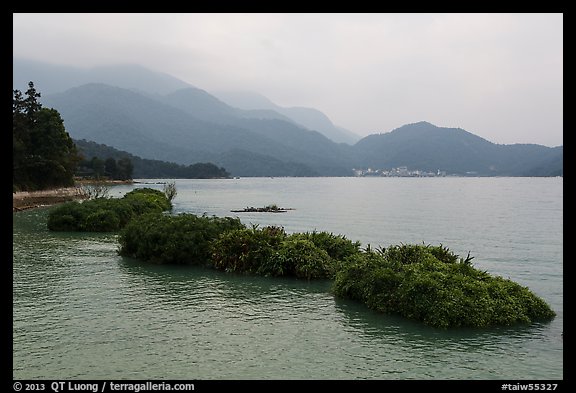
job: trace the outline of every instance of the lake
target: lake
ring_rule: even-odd
[[[436,329],[399,317],[373,312],[357,302],[333,298],[329,283],[229,274],[199,267],[153,265],[118,256],[117,234],[53,233],[45,229],[49,207],[13,213],[13,379],[513,379],[563,379],[563,178],[437,178],[252,178],[209,180],[175,180],[178,193],[174,201],[174,213],[186,212],[222,216],[237,216],[246,224],[283,226],[287,232],[329,231],[376,248],[403,243],[441,244],[464,257],[470,252],[474,266],[525,285],[549,303],[558,315],[552,322],[482,329]],[[120,196],[136,187],[162,188],[161,180],[141,179],[141,183],[111,187],[111,196]],[[231,213],[246,207],[261,207],[272,204],[293,209],[283,213]]]

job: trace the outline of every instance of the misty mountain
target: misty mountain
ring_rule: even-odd
[[[29,81],[33,81],[37,90],[44,94],[60,93],[71,88],[89,83],[102,83],[127,89],[131,89],[151,94],[166,94],[178,89],[192,86],[179,79],[164,73],[150,70],[144,67],[134,64],[125,64],[84,68],[53,64],[21,59],[12,59],[12,84],[15,89],[26,90]]]
[[[153,97],[161,101],[184,111],[201,120],[218,123],[227,124],[233,124],[241,119],[258,119],[281,120],[295,124],[291,119],[272,110],[246,110],[235,108],[223,102],[214,96],[201,89],[192,87],[180,89],[165,95]]]
[[[74,139],[84,139],[108,145],[145,158],[174,162],[187,165],[197,162],[211,162],[226,167],[232,175],[238,175],[236,168],[244,168],[242,175],[248,174],[250,168],[256,173],[266,173],[265,159],[269,160],[269,168],[280,168],[291,169],[284,173],[271,170],[275,176],[303,173],[326,176],[351,174],[351,166],[345,161],[352,158],[344,145],[336,144],[317,132],[304,129],[282,120],[233,118],[234,125],[200,120],[186,111],[145,95],[129,90],[102,84],[87,84],[61,93],[43,96],[41,100],[44,106],[55,108],[61,113],[67,130]],[[234,157],[240,157],[248,162],[240,162]],[[239,151],[253,153],[239,155]]]
[[[530,144],[497,145],[462,129],[438,127],[426,122],[405,125],[388,133],[371,135],[359,141],[353,146],[335,143],[318,132],[307,130],[287,121],[276,119],[256,119],[239,116],[236,110],[199,89],[182,89],[164,96],[157,95],[153,98],[130,90],[99,84],[88,84],[65,92],[42,97],[43,105],[57,109],[62,114],[67,130],[74,139],[84,139],[111,146],[143,158],[173,162],[184,165],[208,161],[225,168],[234,176],[349,176],[353,167],[387,169],[406,165],[410,170],[445,171],[450,174],[489,176],[553,176],[563,174],[562,165],[563,149]]]
[[[67,130],[74,139],[84,139],[108,145],[146,159],[153,159],[189,165],[199,162],[211,162],[224,167],[234,176],[349,176],[353,167],[387,169],[404,166],[412,170],[445,171],[451,174],[489,176],[550,176],[563,175],[563,149],[531,144],[497,145],[459,128],[443,128],[424,122],[406,125],[387,133],[371,135],[360,140],[352,146],[331,141],[325,135],[337,128],[321,112],[308,108],[281,108],[259,94],[228,94],[227,99],[221,94],[217,97],[171,76],[134,66],[97,67],[89,70],[14,59],[13,80],[14,87],[24,90],[31,79],[42,94],[41,102],[46,106],[56,108],[62,115]],[[81,84],[87,80],[108,81],[116,86],[100,83]]]
[[[359,167],[365,167],[388,169],[404,166],[411,170],[417,169],[435,172],[439,170],[453,174],[491,176],[535,176],[539,175],[554,176],[563,174],[562,165],[563,149],[531,144],[498,145],[459,128],[438,127],[427,122],[420,122],[402,126],[388,133],[369,135],[352,147]]]
[[[33,81],[37,90],[44,94],[51,94],[65,91],[71,88],[90,83],[101,83],[124,88],[131,89],[151,94],[166,94],[181,88],[192,87],[188,83],[167,74],[150,70],[138,65],[130,64],[84,68],[46,63],[23,59],[13,58],[13,89],[26,90],[29,81]]]
[[[247,110],[231,107],[205,91],[197,88],[184,88],[163,96],[152,97],[165,103],[182,110],[196,118],[208,122],[236,127],[251,131],[289,147],[305,152],[312,157],[319,156],[321,160],[312,159],[309,164],[326,167],[321,173],[332,173],[332,167],[337,167],[341,165],[342,157],[334,158],[339,155],[348,156],[349,149],[344,146],[337,146],[328,138],[319,132],[305,128],[287,117],[272,110]],[[282,159],[289,159],[287,156]],[[345,173],[341,171],[336,173]]]
[[[230,123],[230,119],[241,118],[284,120],[308,129],[317,131],[337,142],[353,143],[359,139],[357,135],[336,126],[322,112],[309,108],[280,108],[265,98],[266,105],[261,106],[257,105],[250,108],[231,106],[210,94],[168,74],[152,71],[142,66],[130,64],[83,68],[46,63],[23,59],[13,58],[13,88],[25,91],[29,81],[33,81],[38,91],[45,95],[63,92],[71,88],[92,83],[100,83],[132,90],[154,99],[160,100],[184,110],[201,120],[220,123]]]
[[[528,165],[528,169],[522,169],[518,172],[523,176],[528,176],[532,177],[541,176],[563,176],[563,146],[553,147],[551,152],[541,159]]]
[[[346,143],[351,145],[358,141],[360,137],[352,132],[341,127],[335,126],[329,118],[323,113],[317,109],[302,107],[290,107],[286,108],[277,105],[263,95],[253,92],[231,91],[214,93],[214,95],[231,106],[246,110],[265,109],[272,110],[289,118],[296,123],[301,125],[311,130],[315,130],[320,132],[333,141],[340,143]]]

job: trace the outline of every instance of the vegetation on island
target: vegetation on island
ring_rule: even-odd
[[[283,228],[274,226],[260,228],[254,226],[250,228],[244,228],[235,230],[223,234],[211,244],[211,263],[214,268],[230,272],[248,273],[267,276],[290,276],[298,278],[310,279],[333,278],[338,260],[333,257],[340,253],[354,253],[359,252],[359,243],[355,243],[342,236],[338,236],[324,232],[286,234]],[[339,246],[341,251],[334,252]]]
[[[357,300],[378,311],[400,315],[439,328],[505,325],[551,319],[556,315],[546,302],[524,287],[508,279],[491,275],[472,266],[471,257],[461,258],[443,246],[401,244],[377,250],[369,248],[362,250],[359,243],[331,233],[319,232],[287,234],[283,228],[272,226],[247,228],[237,218],[200,217],[192,214],[170,215],[149,214],[135,218],[121,232],[119,238],[121,255],[159,264],[171,263],[201,265],[228,272],[278,277],[283,276],[305,279],[332,279],[334,296]]]
[[[209,264],[211,250],[209,245],[222,234],[243,227],[238,219],[228,217],[224,218],[203,216],[185,213],[176,215],[147,214],[131,221],[121,232],[119,238],[120,249],[119,254],[158,264],[178,264],[201,265]]]
[[[174,183],[165,184],[163,191],[146,188],[136,189],[128,193],[122,198],[97,198],[82,202],[70,202],[53,209],[48,216],[48,229],[62,231],[119,231],[119,254],[157,264],[179,264],[204,266],[227,272],[275,277],[285,276],[301,279],[328,279],[333,281],[332,291],[336,297],[356,300],[379,312],[399,315],[439,328],[503,326],[552,319],[556,314],[546,302],[524,287],[508,279],[491,275],[472,266],[472,257],[461,258],[444,246],[402,244],[374,250],[370,247],[361,250],[360,243],[349,240],[345,236],[324,232],[311,232],[287,234],[283,227],[271,226],[260,228],[256,225],[247,228],[238,218],[188,214],[172,215],[162,213],[172,208],[171,200],[178,194]]]
[[[491,275],[472,266],[470,256],[464,259],[459,257],[443,246],[417,245],[403,245],[377,250],[369,250],[354,255],[345,262],[337,272],[333,287],[336,296],[358,300],[377,311],[394,314],[421,321],[428,325],[442,328],[468,326],[475,327],[484,327],[494,325],[511,325],[518,322],[529,323],[536,320],[548,320],[554,317],[556,313],[547,304],[528,289],[508,279]]]
[[[243,209],[237,210],[231,210],[231,212],[264,212],[279,213],[283,213],[288,211],[289,210],[294,210],[291,208],[284,208],[280,207],[275,204],[271,204],[264,207],[257,208],[253,207],[247,207]]]
[[[172,204],[164,192],[148,188],[140,188],[129,192],[121,198],[113,198],[99,197],[83,201],[76,201],[68,202],[56,207],[49,212],[47,225],[48,229],[54,231],[70,231],[103,232],[117,231],[124,227],[135,217],[149,213],[161,213],[172,209]]]

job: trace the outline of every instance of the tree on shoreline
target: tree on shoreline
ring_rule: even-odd
[[[29,82],[27,91],[23,94],[18,90],[13,90],[13,190],[38,190],[63,186],[70,186],[74,184],[73,176],[77,165],[80,159],[76,146],[64,127],[64,123],[58,111],[50,108],[43,108],[38,99],[41,95],[35,88],[33,82]]]
[[[124,157],[117,160],[111,157],[107,157],[105,160],[97,156],[93,156],[91,160],[85,159],[81,160],[76,171],[77,176],[86,178],[93,178],[99,181],[101,178],[113,180],[129,180],[133,179],[133,165],[129,157]],[[79,156],[83,156],[82,151]]]

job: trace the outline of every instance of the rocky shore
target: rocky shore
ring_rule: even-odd
[[[15,212],[38,207],[51,205],[55,204],[84,198],[84,195],[80,187],[69,187],[65,188],[62,188],[47,190],[28,192],[13,192],[13,212]]]

